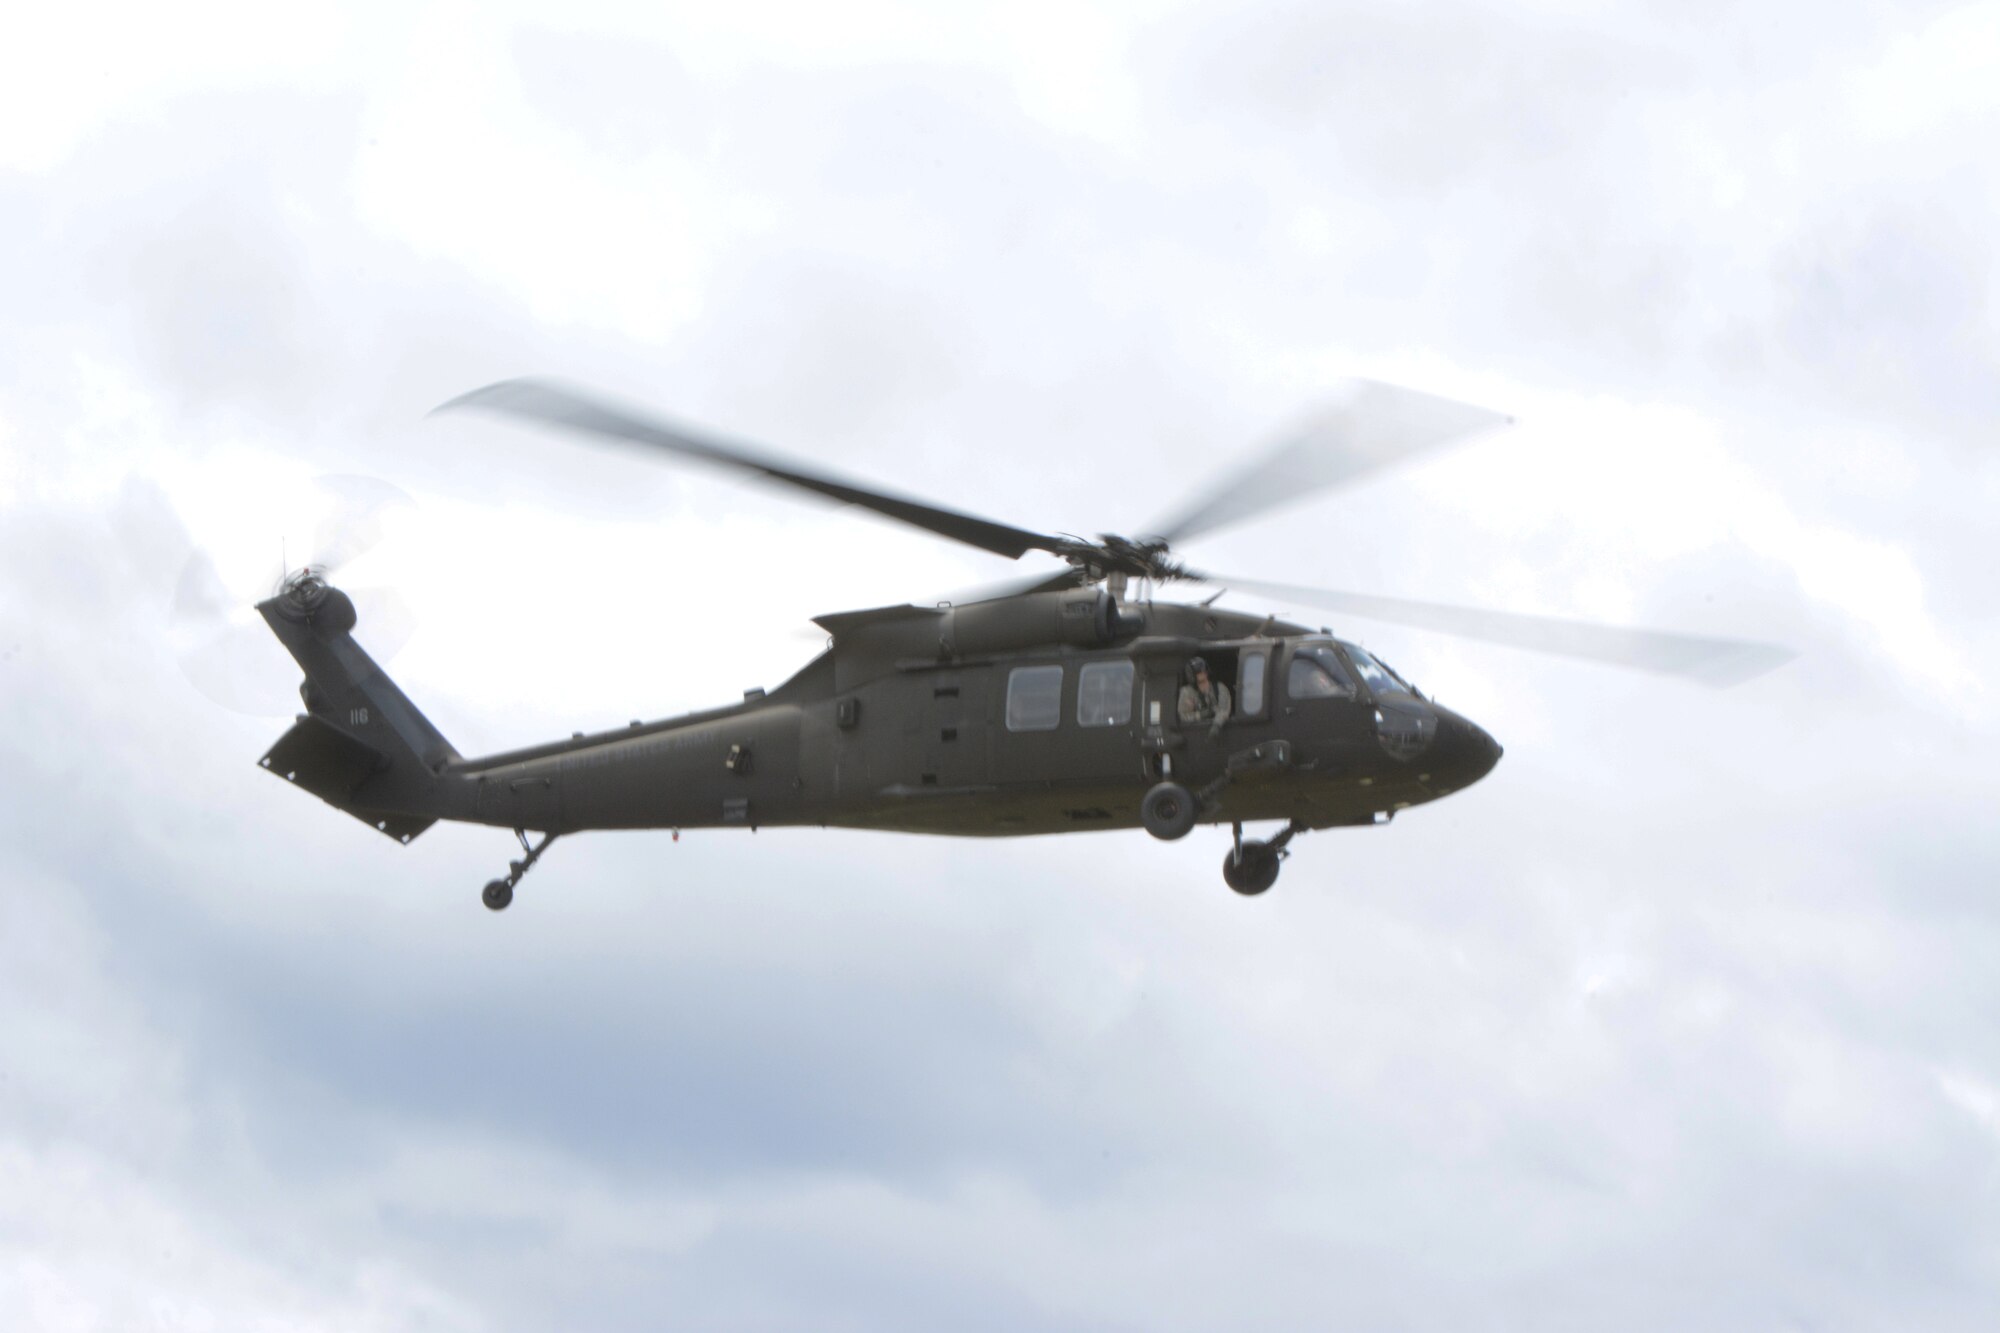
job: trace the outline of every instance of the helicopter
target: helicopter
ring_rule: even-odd
[[[522,853],[480,896],[497,913],[556,838],[590,830],[820,826],[987,838],[1135,828],[1172,842],[1202,823],[1230,825],[1223,881],[1244,897],[1270,890],[1300,833],[1385,824],[1407,809],[1465,790],[1495,768],[1503,749],[1481,726],[1430,698],[1375,654],[1324,629],[1216,606],[1154,599],[1161,584],[1204,583],[1502,644],[1728,686],[1774,668],[1793,654],[1774,645],[1481,610],[1213,575],[1178,561],[1175,545],[1509,421],[1498,414],[1412,389],[1354,380],[1339,399],[1136,537],[1039,533],[901,495],[674,422],[564,382],[513,378],[446,402],[437,412],[476,410],[640,450],[713,465],[856,506],[1002,557],[1054,556],[1061,566],[962,600],[821,614],[827,648],[782,684],[721,707],[474,758],[462,756],[356,641],[356,605],[319,564],[295,570],[255,609],[301,668],[304,709],[260,765],[405,845],[440,819],[512,829]],[[1245,824],[1278,822],[1268,837],[1245,838]]]

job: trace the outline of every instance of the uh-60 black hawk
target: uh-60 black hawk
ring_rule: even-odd
[[[1333,592],[1200,573],[1172,558],[1172,545],[1506,420],[1492,413],[1410,390],[1357,381],[1337,403],[1137,538],[1046,535],[900,496],[654,418],[567,386],[513,379],[449,402],[735,469],[855,505],[1008,558],[1045,551],[1063,567],[961,604],[903,605],[818,616],[830,646],[782,685],[721,708],[474,759],[463,758],[355,642],[355,605],[314,565],[292,574],[257,610],[303,669],[305,712],[261,760],[264,766],[403,843],[443,818],[513,829],[524,852],[482,895],[489,909],[506,909],[518,881],[556,837],[586,830],[811,825],[972,836],[1006,836],[1141,827],[1160,839],[1180,839],[1197,823],[1228,823],[1234,831],[1223,878],[1239,894],[1264,893],[1299,832],[1378,823],[1479,781],[1501,758],[1501,746],[1474,722],[1441,706],[1360,645],[1269,616],[1151,599],[1153,585],[1186,580],[1527,648],[1728,684],[1770,668],[1790,655],[1770,646]],[[1273,837],[1245,839],[1245,823],[1279,822]]]

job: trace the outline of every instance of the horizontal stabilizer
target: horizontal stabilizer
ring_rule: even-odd
[[[389,767],[388,757],[316,716],[304,715],[273,746],[260,761],[260,765],[404,844],[436,822],[434,818],[370,811],[356,804],[355,792],[367,778]]]

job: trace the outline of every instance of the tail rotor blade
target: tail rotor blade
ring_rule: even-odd
[[[329,574],[337,573],[385,541],[397,512],[415,508],[409,496],[391,484],[372,477],[353,475],[329,475],[316,478],[313,485],[316,517],[308,560]]]
[[[291,674],[285,670],[286,658],[248,602],[232,595],[207,552],[197,551],[183,567],[169,615],[169,637],[183,675],[198,692],[223,708],[250,715],[279,716],[290,710]]]
[[[344,589],[356,608],[356,626],[354,636],[378,663],[387,661],[406,646],[417,632],[417,619],[407,600],[393,588],[382,586]]]
[[[178,647],[185,635],[216,627],[241,613],[247,614],[250,606],[232,593],[225,583],[211,555],[206,551],[197,550],[185,562],[177,582],[170,613],[170,629]]]

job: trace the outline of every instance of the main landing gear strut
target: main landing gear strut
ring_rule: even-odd
[[[482,901],[489,910],[498,912],[506,909],[512,902],[514,888],[558,835],[554,833],[546,833],[538,844],[530,844],[526,830],[517,828],[515,832],[524,852],[524,858],[510,861],[510,871],[505,878],[492,880],[482,890]]]
[[[1286,828],[1268,841],[1244,841],[1241,822],[1232,823],[1233,844],[1223,863],[1223,877],[1230,888],[1242,895],[1253,896],[1265,892],[1276,882],[1283,860],[1289,855],[1288,844],[1295,835],[1306,830],[1305,826],[1293,820]]]
[[[1223,867],[1224,880],[1237,893],[1250,897],[1265,892],[1275,883],[1292,838],[1307,830],[1307,826],[1293,819],[1280,833],[1266,841],[1244,841],[1241,821],[1232,821],[1233,841]],[[1177,840],[1191,831],[1200,812],[1228,780],[1226,776],[1198,794],[1171,780],[1158,782],[1147,793],[1140,806],[1141,822],[1149,833],[1163,840]]]

